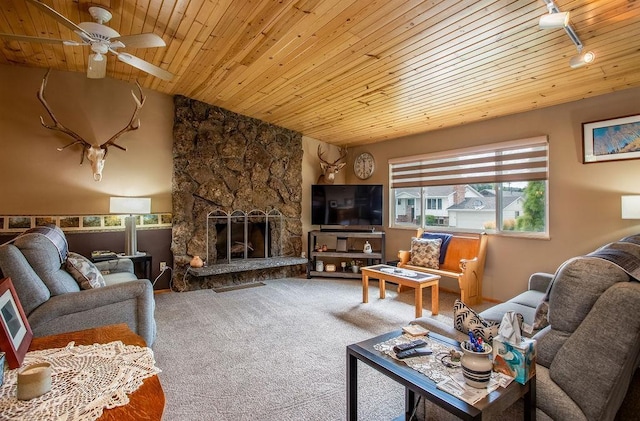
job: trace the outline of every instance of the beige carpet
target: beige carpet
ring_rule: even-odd
[[[289,278],[266,281],[264,286],[217,293],[211,290],[156,295],[156,318],[158,326],[158,336],[153,348],[158,365],[163,371],[160,375],[167,401],[164,420],[171,421],[199,420],[234,421],[245,420],[260,421],[345,420],[346,416],[345,346],[399,328],[414,319],[413,289],[399,294],[389,289],[385,301],[378,298],[377,282],[373,282],[369,292],[370,302],[363,305],[361,284],[357,280]],[[389,420],[403,413],[404,391],[398,384],[363,364],[359,364],[359,420]],[[456,294],[441,293],[439,319],[449,323]],[[424,316],[430,315],[430,291],[426,290],[424,298]]]

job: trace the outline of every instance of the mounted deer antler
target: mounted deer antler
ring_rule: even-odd
[[[326,161],[323,157],[323,153],[319,144],[318,146],[318,158],[321,160],[320,165],[323,173],[319,177],[316,184],[333,184],[335,181],[335,176],[346,164],[346,162],[338,163],[346,157],[347,153],[347,148],[340,148],[340,157],[332,163]]]
[[[44,92],[46,87],[50,70],[50,68],[44,77],[40,88],[37,94],[38,98],[45,108],[54,124],[53,126],[47,125],[42,116],[40,118],[42,126],[48,129],[59,131],[66,134],[74,139],[74,141],[61,148],[57,148],[58,152],[76,144],[83,144],[83,149],[81,152],[81,160],[80,164],[82,164],[85,156],[90,161],[94,180],[99,182],[102,178],[102,172],[109,146],[113,146],[121,150],[126,151],[127,149],[115,143],[121,135],[129,131],[137,130],[140,126],[140,121],[137,116],[146,99],[140,85],[136,80],[136,84],[139,90],[140,98],[139,100],[132,89],[132,93],[136,106],[128,125],[115,134],[107,141],[99,145],[93,145],[71,130],[67,128],[59,122],[53,113],[44,96]]]

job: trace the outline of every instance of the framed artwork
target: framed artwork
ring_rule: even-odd
[[[6,355],[6,359],[10,369],[19,368],[30,345],[33,335],[27,319],[10,278],[5,278],[0,283],[0,348]]]
[[[632,159],[640,158],[640,115],[624,117],[594,122],[583,123],[583,163],[588,163]]]

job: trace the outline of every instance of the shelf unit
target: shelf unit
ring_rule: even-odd
[[[353,273],[349,267],[343,272],[341,267],[338,264],[335,272],[321,271],[316,271],[316,261],[320,258],[333,258],[345,260],[360,260],[364,261],[366,267],[375,263],[386,264],[385,253],[385,233],[381,231],[327,231],[315,230],[308,233],[308,251],[309,263],[307,269],[307,279],[314,276],[323,277],[356,278],[361,279],[361,272]],[[345,245],[354,240],[361,240],[363,245],[365,241],[373,240],[372,246],[379,247],[371,253],[364,253],[361,246],[359,250],[352,250],[338,251],[334,248],[326,251],[315,251],[316,246],[320,237],[327,239],[331,239],[330,243],[338,243],[339,240],[344,240]]]

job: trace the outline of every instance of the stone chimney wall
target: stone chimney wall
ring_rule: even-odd
[[[301,203],[302,195],[302,134],[182,96],[176,96],[174,100],[175,108],[173,157],[173,183],[172,188],[173,210],[172,249],[175,266],[173,285],[181,284],[189,262],[195,254],[205,258],[207,213],[219,208],[228,212],[239,210],[246,212],[256,209],[266,211],[276,208],[286,217],[283,245],[284,255],[300,256],[302,245]],[[193,289],[187,285],[179,285],[178,290]]]

